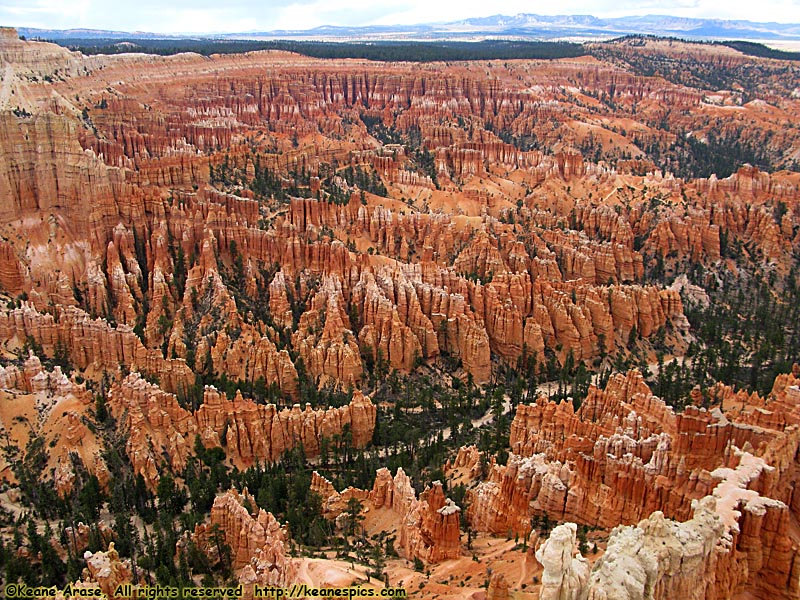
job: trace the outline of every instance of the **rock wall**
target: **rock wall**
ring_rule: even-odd
[[[78,307],[57,307],[54,314],[41,313],[27,302],[20,307],[12,310],[0,311],[0,339],[10,345],[21,347],[29,337],[39,344],[47,356],[55,356],[60,346],[75,368],[115,373],[121,365],[129,369],[140,370],[157,378],[167,390],[187,390],[194,381],[193,373],[183,360],[164,359],[161,353],[146,348],[130,327],[123,325],[113,328],[105,320],[92,318]]]
[[[340,493],[335,491],[329,480],[314,472],[310,488],[323,499],[323,510],[328,518],[335,518],[346,510],[348,499],[353,498],[368,506],[369,510],[389,510],[397,524],[398,538],[395,546],[400,554],[410,560],[417,558],[429,563],[436,563],[460,556],[460,508],[444,495],[442,484],[437,481],[423,491],[418,498],[409,478],[400,467],[393,478],[388,469],[382,468],[377,471],[373,487],[370,491],[348,488]]]
[[[690,521],[699,500],[715,512],[719,531],[697,558],[688,562],[701,572],[716,573],[716,579],[708,579],[709,597],[729,598],[738,590],[747,589],[756,596],[790,598],[796,593],[800,542],[789,523],[797,523],[798,455],[800,432],[796,399],[800,382],[794,374],[779,375],[769,400],[719,386],[708,391],[720,404],[710,411],[689,406],[677,414],[651,394],[638,372],[614,375],[603,392],[593,387],[577,412],[568,401],[557,405],[540,398],[534,405],[519,406],[511,430],[512,453],[506,465],[493,465],[487,480],[470,489],[468,518],[475,529],[501,534],[510,530],[526,536],[531,530],[533,519],[545,515],[556,521],[569,520],[605,528],[639,522],[649,517],[663,523],[665,514],[680,521]],[[646,584],[666,597],[679,597],[692,586],[693,573],[687,572],[686,578]],[[729,549],[718,556],[711,552],[716,545]]]
[[[0,419],[0,430],[5,436],[6,441],[27,452],[29,443],[37,438],[42,438],[46,459],[40,478],[52,481],[58,495],[68,497],[76,485],[86,474],[96,476],[101,487],[107,491],[112,476],[103,457],[102,438],[92,429],[91,422],[94,398],[84,383],[78,384],[68,378],[57,365],[52,371],[46,370],[38,357],[31,352],[20,368],[13,364],[0,367],[0,405],[3,415]],[[16,481],[12,463],[4,458],[0,463],[0,477],[10,482]]]
[[[209,524],[197,524],[191,540],[215,562],[220,561],[219,548],[215,536],[221,535],[225,544],[230,548],[230,566],[238,572],[239,582],[245,585],[254,584],[286,587],[296,580],[299,563],[287,556],[288,535],[272,514],[257,507],[254,498],[244,489],[241,494],[232,489],[218,496],[213,503]]]
[[[574,576],[576,560],[557,561],[558,556],[571,557],[575,544],[574,523],[558,526],[535,556],[545,567],[540,598],[616,598],[622,600],[647,597],[656,600],[672,598],[702,599],[709,598],[733,598],[745,588],[752,598],[795,598],[800,588],[800,569],[796,548],[787,554],[788,546],[765,541],[774,535],[746,523],[753,519],[759,522],[772,520],[777,524],[788,511],[783,503],[763,497],[746,487],[756,471],[765,467],[764,462],[746,453],[739,467],[728,470],[712,494],[694,502],[692,519],[682,523],[669,520],[658,510],[635,526],[619,526],[613,530],[604,554],[594,565],[587,581],[588,569],[584,561],[582,576]],[[771,560],[762,561],[762,552],[778,554]],[[572,528],[572,538],[565,534],[562,528]],[[754,532],[756,540],[746,540]]]
[[[115,418],[120,419],[122,428],[129,433],[126,450],[136,473],[153,486],[159,477],[159,467],[165,455],[169,457],[170,467],[179,472],[185,467],[188,456],[194,452],[195,439],[198,435],[205,447],[223,447],[230,458],[240,468],[250,467],[258,461],[275,462],[287,450],[302,444],[308,457],[319,454],[320,440],[350,431],[354,447],[361,448],[371,440],[376,418],[376,408],[368,398],[356,391],[350,404],[339,408],[313,409],[307,404],[304,410],[298,405],[280,410],[273,404],[261,405],[245,399],[239,393],[232,401],[212,387],[205,387],[203,402],[196,411],[181,408],[175,395],[167,393],[133,373],[112,388],[109,394],[109,407]]]
[[[445,498],[441,483],[435,482],[417,497],[408,477],[400,467],[393,479],[388,469],[382,468],[377,471],[375,482],[368,498],[376,509],[385,507],[391,509],[400,521],[398,543],[398,550],[408,559],[419,558],[424,561],[434,563],[460,556],[460,543],[459,514],[461,509],[450,500]]]

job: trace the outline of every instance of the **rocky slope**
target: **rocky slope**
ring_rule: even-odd
[[[298,562],[287,556],[287,534],[272,514],[258,508],[253,497],[244,489],[241,494],[232,489],[214,499],[209,523],[197,525],[190,540],[214,563],[230,560],[230,566],[237,571],[240,583],[247,585],[252,584],[278,586],[284,587],[294,582],[297,575]],[[229,556],[219,553],[224,544],[230,549]]]
[[[195,57],[68,57],[85,65],[82,76],[65,69],[55,82],[28,81],[18,94],[29,102],[22,116],[7,111],[0,120],[2,179],[3,287],[12,294],[26,293],[36,310],[55,316],[72,305],[111,324],[89,346],[107,345],[101,357],[76,348],[75,331],[39,332],[33,318],[6,313],[3,339],[37,337],[43,345],[62,338],[77,366],[122,364],[155,375],[171,392],[192,384],[185,368],[242,382],[262,379],[291,398],[297,395],[297,357],[317,384],[359,385],[379,358],[400,371],[445,355],[456,358],[477,382],[489,379],[492,355],[513,365],[521,358],[593,360],[628,344],[666,330],[677,345],[687,329],[678,294],[642,284],[643,271],[657,261],[717,262],[735,237],[787,271],[786,257],[797,238],[797,177],[745,169],[725,180],[684,181],[654,171],[645,177],[585,160],[574,148],[583,143],[589,117],[571,90],[585,60],[506,66],[494,72],[506,85],[487,84],[478,74],[479,65],[460,65],[458,77],[434,65],[415,72],[404,66],[339,62],[334,74],[324,62],[274,52],[212,58],[210,63]],[[639,111],[652,111],[667,97],[706,112],[720,111],[697,94],[660,80],[633,78],[613,66],[596,64],[579,97],[605,92],[614,81],[617,119],[635,102]],[[492,133],[501,129],[547,140],[535,123],[546,113],[561,140],[552,154],[518,148]],[[14,41],[8,34],[4,61],[15,73],[50,56],[51,45]],[[784,118],[755,104],[746,110],[766,120]],[[373,175],[350,184],[345,167]],[[289,195],[288,208],[266,202],[270,195]],[[779,224],[772,217],[778,200],[788,208]],[[373,194],[375,178],[388,186],[385,198]],[[259,69],[265,64],[274,70],[268,85]],[[122,325],[138,332],[144,351]],[[382,144],[386,137],[402,139],[405,145]],[[252,310],[269,295],[269,310]],[[67,323],[85,318],[78,313],[66,313]]]
[[[322,439],[330,439],[349,431],[354,448],[364,447],[371,439],[377,411],[369,399],[356,391],[349,405],[338,408],[313,410],[308,404],[303,411],[299,405],[278,410],[274,404],[260,405],[245,399],[239,393],[232,401],[212,387],[205,387],[201,406],[194,412],[181,407],[175,395],[167,393],[133,373],[109,391],[109,409],[119,421],[120,429],[128,434],[126,450],[135,474],[143,476],[146,482],[153,484],[158,481],[161,462],[166,456],[174,472],[183,472],[187,458],[195,452],[195,439],[199,438],[205,448],[222,447],[233,464],[243,469],[252,466],[257,462],[275,462],[285,451],[301,444],[309,457],[318,456]]]
[[[102,440],[92,426],[90,420],[94,399],[84,385],[78,385],[68,379],[58,365],[51,371],[46,370],[37,356],[31,353],[21,366],[11,365],[0,367],[0,433],[4,436],[6,449],[0,462],[4,479],[16,480],[20,473],[18,459],[31,459],[44,448],[49,448],[41,471],[36,477],[51,481],[59,494],[66,496],[72,491],[77,479],[90,475],[96,476],[101,487],[107,490],[112,475],[102,455],[104,447]],[[29,445],[39,439],[39,444]]]
[[[330,518],[341,517],[351,497],[362,503],[362,512],[381,511],[390,512],[390,522],[395,523],[398,536],[396,548],[401,555],[410,560],[417,558],[428,563],[436,563],[448,559],[456,558],[461,555],[460,508],[444,494],[442,484],[437,481],[423,491],[418,498],[409,478],[400,467],[393,478],[387,468],[381,468],[377,472],[373,488],[369,492],[352,488],[337,493],[331,483],[315,472],[310,488],[322,498],[326,516]]]
[[[697,513],[698,502],[715,517],[715,525],[704,532],[703,555],[689,561],[707,580],[710,591],[698,591],[692,570],[683,570],[668,584],[661,572],[640,578],[645,589],[658,589],[665,599],[690,588],[694,593],[726,598],[745,586],[761,597],[793,597],[799,590],[800,544],[796,536],[800,418],[797,401],[800,380],[790,374],[777,378],[770,399],[734,392],[722,385],[709,392],[722,406],[709,411],[691,406],[678,415],[650,392],[637,371],[613,376],[604,391],[593,387],[577,412],[571,402],[553,403],[541,398],[533,405],[519,405],[511,430],[512,453],[506,465],[492,465],[488,480],[471,489],[468,517],[474,528],[500,533],[511,530],[527,536],[532,529],[532,519],[544,515],[553,520],[567,520],[605,528],[641,521],[639,530],[651,531],[647,518],[664,523],[664,515],[685,522]],[[595,566],[591,581],[609,580],[601,585],[623,585],[611,581],[619,576],[617,564],[626,564],[624,556],[615,564],[613,535],[604,561]],[[451,468],[471,469],[477,460],[475,450],[464,449]],[[657,536],[691,537],[696,534],[667,533],[673,525],[659,525]],[[606,591],[607,597],[618,597],[617,592]]]

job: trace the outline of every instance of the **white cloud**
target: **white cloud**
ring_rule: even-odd
[[[381,6],[372,0],[316,0],[310,3],[295,2],[278,10],[274,29],[309,29],[323,25],[332,25],[339,26],[372,24],[378,22],[382,16],[394,9]],[[406,6],[402,4],[395,4],[393,8]]]
[[[0,17],[6,19],[9,14],[8,21],[10,25],[15,25],[17,21],[22,22],[38,21],[44,23],[51,23],[53,27],[68,26],[63,24],[83,21],[90,12],[92,0],[71,0],[67,2],[60,0],[38,0],[16,1],[6,4],[5,0],[0,5]]]
[[[197,33],[238,32],[252,30],[258,28],[258,20],[254,18],[236,14],[222,9],[185,9],[165,9],[162,18],[162,23],[171,27],[157,31],[162,32]]]

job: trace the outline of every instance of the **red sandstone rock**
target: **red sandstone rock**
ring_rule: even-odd
[[[218,496],[214,502],[209,523],[196,525],[192,540],[215,561],[220,559],[214,536],[220,534],[231,550],[230,557],[232,568],[240,571],[238,576],[240,583],[247,585],[253,584],[279,586],[283,587],[293,583],[297,575],[298,563],[286,556],[288,537],[286,531],[270,513],[258,508],[253,497],[245,490],[240,494],[234,489]]]
[[[167,360],[158,352],[146,349],[129,326],[110,327],[105,321],[91,318],[84,312],[74,307],[56,308],[56,319],[51,315],[41,313],[27,303],[20,308],[0,313],[0,338],[8,342],[15,341],[18,345],[30,336],[40,344],[48,356],[54,356],[57,343],[64,346],[73,365],[79,369],[94,368],[100,370],[116,371],[120,364],[132,369],[138,369],[156,376],[167,389],[187,389],[190,381],[191,372],[183,360]]]
[[[690,406],[678,415],[652,395],[637,371],[613,376],[604,392],[592,388],[577,413],[569,401],[557,405],[540,398],[535,405],[519,406],[511,430],[511,448],[523,456],[511,455],[506,466],[494,465],[488,479],[469,491],[469,521],[478,529],[500,534],[509,530],[525,535],[530,531],[532,516],[546,514],[553,520],[573,520],[603,527],[636,521],[658,511],[679,519],[690,519],[695,501],[707,496],[715,498],[716,512],[728,527],[739,555],[724,560],[728,567],[745,559],[750,568],[725,582],[707,579],[707,585],[724,587],[717,597],[730,597],[731,591],[744,584],[771,596],[789,598],[798,585],[790,578],[799,552],[789,533],[777,534],[782,521],[788,519],[797,485],[796,455],[800,444],[800,416],[793,398],[797,389],[795,375],[782,375],[776,381],[773,400],[768,404],[756,395],[736,394],[722,386],[710,392],[711,397],[721,399],[725,414],[718,408],[708,411]],[[718,561],[706,552],[707,572],[713,572]],[[758,449],[758,457],[738,449]],[[691,586],[689,578],[673,585]],[[723,568],[716,570],[719,578],[725,577]]]
[[[493,573],[488,586],[486,594],[487,600],[509,600],[510,596],[508,583],[505,578],[501,573]]]
[[[354,447],[363,447],[371,440],[377,410],[367,397],[356,391],[349,405],[334,409],[313,410],[307,405],[304,411],[298,405],[278,411],[275,405],[259,405],[238,395],[231,401],[212,387],[205,388],[203,403],[194,413],[178,405],[176,397],[145,381],[134,373],[113,387],[109,395],[109,407],[116,418],[126,417],[123,426],[129,433],[126,450],[136,473],[142,475],[151,485],[157,481],[162,457],[166,453],[174,470],[182,471],[189,455],[193,453],[195,436],[199,436],[206,448],[223,446],[234,462],[241,467],[251,466],[257,461],[275,461],[287,450],[302,442],[308,456],[318,455],[321,438],[330,438],[349,427]]]
[[[83,554],[87,565],[83,575],[84,583],[95,583],[108,598],[122,597],[114,594],[117,587],[122,584],[132,582],[131,567],[128,560],[121,561],[112,541],[107,551],[94,553],[87,551]]]
[[[444,472],[449,476],[455,471],[463,471],[469,479],[475,479],[479,476],[481,468],[480,462],[483,455],[475,446],[461,446],[455,460],[447,462],[444,468]]]
[[[337,493],[328,481],[315,472],[312,478],[311,489],[323,498],[323,509],[329,518],[334,518],[345,510],[349,499],[354,497],[361,502],[367,502],[376,510],[385,509],[392,512],[398,524],[397,550],[408,559],[418,558],[427,562],[435,563],[460,556],[460,508],[445,496],[440,482],[435,482],[423,492],[418,499],[407,475],[400,467],[393,478],[387,468],[382,468],[377,471],[373,489],[369,492],[352,488]]]
[[[298,273],[340,278],[342,322],[316,323],[324,302],[309,298],[307,324],[291,343],[320,381],[347,385],[360,379],[360,355],[369,347],[399,369],[410,369],[416,356],[433,359],[442,351],[455,355],[478,382],[488,380],[491,352],[513,364],[525,348],[540,360],[546,347],[587,360],[625,344],[634,325],[644,339],[670,322],[683,324],[679,297],[650,288],[615,288],[610,296],[597,286],[640,280],[645,257],[712,262],[720,257],[720,232],[755,245],[768,257],[782,264],[792,245],[794,210],[775,223],[768,200],[796,203],[798,186],[794,178],[745,168],[727,180],[683,182],[657,172],[630,181],[650,190],[622,208],[616,172],[587,162],[567,144],[551,156],[516,149],[485,129],[466,130],[430,120],[455,113],[473,123],[473,118],[526,135],[541,119],[549,93],[526,84],[530,74],[519,72],[498,89],[488,85],[467,65],[455,80],[435,71],[410,72],[402,65],[386,66],[386,73],[361,65],[331,72],[323,62],[268,54],[197,61],[191,57],[79,57],[50,45],[18,42],[9,35],[4,47],[9,59],[29,69],[43,65],[24,56],[52,56],[68,79],[53,86],[82,85],[86,95],[103,99],[105,108],[89,107],[86,121],[68,93],[55,111],[47,85],[34,85],[28,90],[30,118],[7,117],[1,128],[20,168],[8,169],[3,187],[12,200],[3,216],[5,268],[0,277],[15,292],[30,286],[35,306],[78,304],[72,288],[86,289],[85,308],[99,315],[112,314],[119,323],[133,324],[146,299],[150,309],[143,336],[152,351],[167,343],[166,355],[186,356],[191,289],[204,290],[206,278],[231,267],[231,242],[243,256],[248,292],[270,285],[271,321],[281,328],[293,325],[287,292]],[[341,205],[304,198],[292,199],[287,215],[271,215],[259,228],[259,205],[248,188],[220,191],[206,186],[209,162],[201,153],[225,144],[229,163],[250,178],[256,171],[247,145],[232,141],[270,121],[276,146],[284,148],[286,132],[319,133],[320,153],[306,145],[294,152],[270,155],[269,167],[282,175],[302,161],[319,188],[321,163],[331,161],[377,169],[389,183],[430,186],[425,177],[411,171],[403,145],[377,151],[368,137],[344,148],[324,136],[345,134],[341,114],[363,100],[401,131],[417,126],[434,157],[444,185],[485,212],[480,220],[464,221],[457,205],[442,213],[402,207],[371,195]],[[240,365],[250,343],[263,345],[264,331],[247,331],[239,345],[209,332],[197,345],[214,349],[213,370],[239,381],[262,374],[289,396],[296,392],[286,356],[277,358],[269,348],[258,351],[265,360],[243,370]],[[608,93],[608,81],[639,98],[638,110],[651,111],[665,98],[697,107],[699,97],[662,80],[642,82],[608,65],[596,65],[588,85]],[[524,173],[528,185],[546,186],[551,194],[530,193],[515,211],[502,193],[486,192],[478,178],[498,175],[485,165]],[[13,236],[15,223],[30,216],[32,240],[45,235],[44,217],[56,219],[57,240],[34,244],[28,254]],[[175,246],[199,260],[188,279],[184,298],[176,298],[173,276]],[[557,86],[572,82],[574,63],[537,65],[537,78]],[[364,253],[367,243],[383,256],[403,261],[387,279]],[[232,300],[215,293],[226,323],[235,329],[247,320]],[[431,269],[425,262],[495,281],[482,287]],[[253,76],[275,59],[275,86],[252,86]],[[123,85],[109,98],[107,82],[127,79],[133,68],[146,86]],[[598,193],[594,198],[565,194],[567,180]],[[282,269],[272,282],[261,282],[259,270],[277,263]],[[378,318],[376,322],[348,323],[354,296],[358,315]],[[568,287],[534,287],[542,280],[582,282]],[[146,90],[157,90],[163,100],[153,111]],[[187,78],[176,91],[173,72],[178,64]],[[43,257],[40,249],[57,243],[65,250]],[[145,253],[137,262],[132,230]],[[356,252],[349,253],[343,242],[358,240]],[[73,66],[91,75],[78,82]],[[79,260],[71,250],[87,240]],[[380,293],[363,277],[371,271]],[[519,223],[500,223],[502,216],[519,218]],[[577,123],[584,116],[578,107],[571,107]],[[640,252],[633,249],[636,236],[643,240]],[[675,198],[686,190],[686,206]],[[249,99],[230,91],[245,89]],[[215,154],[212,167],[224,162]]]
[[[116,372],[120,365],[158,378],[164,390],[184,394],[198,374],[277,386],[285,397],[298,397],[296,355],[319,385],[357,386],[363,376],[362,353],[402,370],[445,353],[457,359],[478,383],[490,380],[493,358],[513,364],[524,354],[544,363],[545,351],[588,361],[626,346],[635,327],[641,345],[665,327],[679,337],[687,328],[679,292],[640,285],[646,265],[716,264],[734,243],[788,274],[798,238],[800,179],[790,172],[768,174],[746,165],[729,178],[686,181],[656,171],[635,147],[632,161],[593,164],[574,151],[588,126],[621,122],[585,92],[613,97],[618,112],[642,115],[634,127],[639,143],[670,145],[673,134],[640,123],[658,123],[665,105],[676,107],[669,128],[704,135],[722,122],[756,140],[765,139],[776,104],[751,102],[735,111],[711,107],[700,91],[632,73],[602,61],[569,60],[531,64],[427,66],[349,61],[327,62],[281,53],[254,53],[244,56],[84,57],[49,44],[18,41],[12,31],[1,32],[0,56],[9,69],[6,84],[23,109],[0,117],[0,285],[13,296],[26,292],[30,302],[0,310],[0,343],[12,351],[31,337],[52,357],[58,345],[89,379]],[[687,520],[691,502],[715,490],[717,468],[738,468],[740,447],[773,465],[754,476],[749,489],[798,511],[796,380],[782,378],[768,400],[722,388],[698,391],[720,401],[720,410],[689,409],[676,415],[655,398],[636,374],[614,377],[605,391],[592,389],[580,410],[542,401],[518,408],[510,439],[515,454],[472,494],[471,518],[488,531],[524,530],[541,513],[605,526],[636,522],[656,510]],[[194,413],[180,408],[172,395],[127,379],[116,386],[111,407],[118,417],[127,409],[131,462],[152,484],[165,451],[175,468],[184,464],[197,433],[208,446],[226,442],[232,461],[243,467],[298,442],[314,453],[321,438],[350,424],[357,445],[370,439],[375,408],[363,399],[335,412],[295,408],[282,412],[208,390],[205,405]],[[774,582],[797,580],[796,552],[781,534],[786,510],[742,510],[741,556],[719,561],[716,572],[733,587],[745,565],[764,574],[763,594],[797,593]],[[435,487],[419,503],[406,538],[409,553],[428,556],[454,552],[452,520]],[[386,199],[344,185],[351,198],[344,205],[325,201],[321,183],[334,163],[374,169],[390,189]],[[382,147],[355,117],[366,110],[404,135],[413,131],[434,158],[437,186],[401,144]],[[286,191],[308,173],[307,196],[277,208],[250,190],[256,148]],[[61,381],[5,367],[7,384],[39,394]],[[406,513],[409,486],[388,477],[374,492]],[[64,415],[64,451],[89,439],[77,409]],[[786,128],[768,143],[775,156],[792,156],[798,133]],[[494,130],[548,144],[553,152],[523,151],[501,140]],[[209,186],[210,170],[225,163],[243,183]],[[71,463],[61,461],[49,466],[63,491],[75,476]],[[763,80],[767,93],[786,99],[784,76]],[[752,59],[693,49],[737,67]],[[179,297],[179,250],[184,254],[185,290]],[[579,78],[583,102],[564,102]],[[782,219],[774,216],[778,200],[787,206]],[[448,543],[429,546],[429,534]],[[475,474],[473,456],[462,467]]]
[[[418,500],[409,480],[401,467],[393,479],[387,469],[383,468],[377,472],[375,483],[368,497],[375,508],[388,507],[397,515],[400,525],[398,547],[408,559],[416,557],[429,562],[437,562],[460,555],[459,507],[444,497],[441,484],[436,482],[424,492]]]
[[[314,297],[312,305],[301,317],[298,330],[293,337],[293,342],[303,359],[309,371],[322,385],[331,380],[351,387],[360,381],[362,370],[361,361],[357,342],[353,333],[345,324],[348,320],[340,284],[337,277],[332,276],[325,278],[321,288]]]

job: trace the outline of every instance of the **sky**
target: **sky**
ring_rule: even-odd
[[[512,15],[520,13],[549,14],[589,14],[599,17],[616,17],[630,15],[661,14],[684,17],[735,19],[800,23],[800,0],[659,0],[562,0],[558,2],[534,0],[396,0],[390,3],[373,0],[55,0],[0,0],[0,25],[57,29],[83,28],[164,33],[199,33],[261,31],[280,29],[308,29],[323,25],[358,26],[442,22],[499,14]]]

